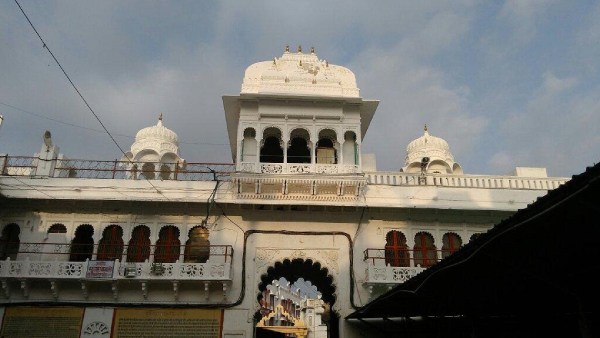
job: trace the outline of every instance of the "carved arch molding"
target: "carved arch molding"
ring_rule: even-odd
[[[255,275],[256,287],[261,281],[261,277],[268,274],[268,269],[287,260],[291,262],[297,260],[301,260],[304,262],[312,261],[312,265],[320,265],[322,269],[327,271],[327,277],[331,278],[331,284],[335,289],[332,295],[335,299],[339,300],[339,282],[340,268],[338,262],[339,254],[339,250],[315,249],[305,249],[301,250],[295,249],[277,249],[257,248],[255,256]],[[333,305],[334,310],[339,311],[341,301],[336,301]],[[256,309],[258,309],[258,303],[255,302]],[[320,293],[326,291],[319,289]]]

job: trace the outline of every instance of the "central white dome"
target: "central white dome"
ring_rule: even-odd
[[[359,97],[359,90],[356,83],[355,75],[347,68],[331,64],[326,61],[318,59],[312,47],[310,54],[303,53],[300,45],[297,53],[290,53],[288,47],[283,55],[270,61],[259,62],[252,65],[246,69],[241,93],[268,94],[292,94],[326,96]]]

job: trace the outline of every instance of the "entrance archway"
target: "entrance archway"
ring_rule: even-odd
[[[292,260],[286,259],[281,262],[277,262],[272,266],[268,268],[266,274],[261,275],[258,287],[259,291],[256,301],[260,303],[263,297],[263,293],[274,280],[278,280],[283,277],[292,285],[300,278],[311,282],[321,294],[321,298],[326,304],[330,311],[327,324],[329,333],[328,338],[339,338],[339,315],[332,310],[336,300],[335,292],[337,288],[333,282],[333,278],[326,267],[322,267],[319,262],[314,262],[310,259],[302,259],[298,258]],[[255,336],[259,338],[270,337],[274,337],[273,333],[265,330],[258,330]],[[255,325],[262,316],[260,312],[255,313]]]

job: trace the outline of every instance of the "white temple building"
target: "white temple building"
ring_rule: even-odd
[[[132,337],[144,334],[235,338],[250,337],[361,337],[375,334],[367,328],[343,319],[357,308],[446,257],[501,220],[566,182],[567,178],[547,177],[545,168],[518,168],[504,176],[465,174],[451,152],[449,144],[425,127],[406,148],[405,165],[397,171],[377,171],[374,155],[362,153],[361,146],[379,102],[362,98],[353,71],[318,58],[313,49],[305,54],[300,46],[297,52],[286,51],[273,59],[247,67],[239,94],[222,96],[233,163],[208,164],[183,160],[177,135],[160,116],[158,123],[138,132],[135,141],[119,161],[75,160],[62,155],[47,132],[41,151],[33,156],[0,156],[0,264],[2,336],[23,337],[19,327],[35,316],[28,335],[50,325],[63,337]],[[307,298],[295,290],[272,292],[271,283],[283,277],[292,283],[301,278],[312,283],[322,295],[321,299]],[[156,116],[147,116],[150,125]]]

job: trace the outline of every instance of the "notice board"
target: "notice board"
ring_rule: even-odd
[[[221,338],[223,319],[223,310],[193,309],[115,309],[115,313],[113,319],[113,328],[111,336],[114,338],[136,338],[140,337],[149,338],[193,337],[202,338]]]
[[[0,337],[10,338],[79,338],[84,312],[84,308],[60,307],[45,308],[41,307],[10,307],[5,309]]]

